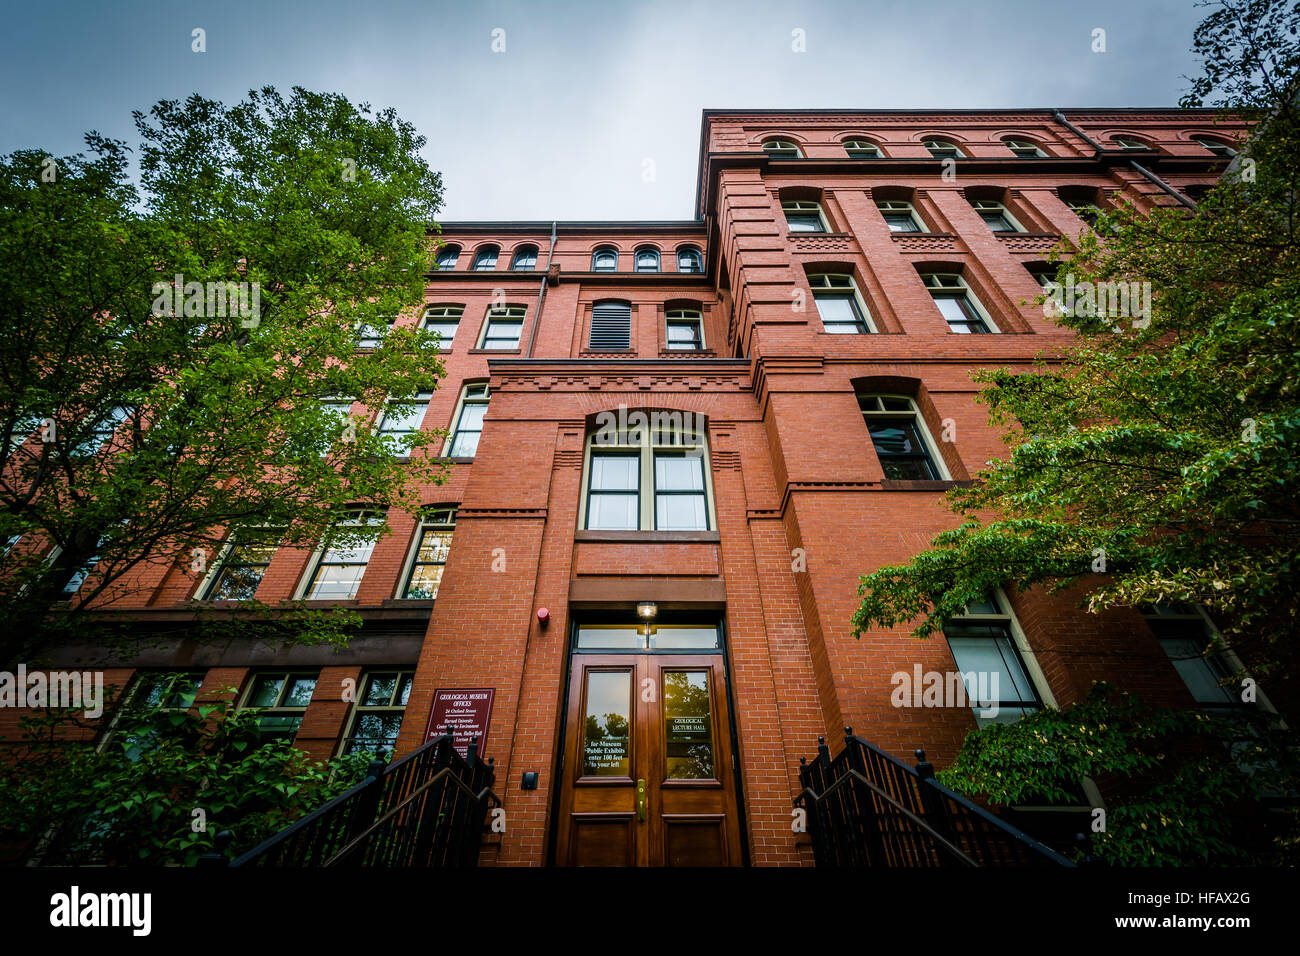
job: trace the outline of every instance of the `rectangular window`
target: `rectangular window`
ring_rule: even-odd
[[[386,440],[395,455],[409,455],[410,445],[402,440],[419,431],[432,396],[432,392],[421,392],[407,402],[399,403],[405,410],[399,411],[399,404],[391,401],[385,404],[384,410],[380,414],[378,422],[378,434]]]
[[[357,512],[337,523],[328,535],[305,590],[304,600],[349,600],[355,597],[375,545],[375,530],[384,522],[378,515]]]
[[[342,750],[343,754],[358,752],[378,753],[382,751],[392,753],[395,748],[413,682],[414,671],[401,671],[368,673],[363,678],[361,691],[353,708],[348,732],[345,737]]]
[[[447,453],[448,457],[472,458],[476,453],[489,401],[489,387],[486,383],[466,384]]]
[[[114,437],[121,426],[133,413],[134,409],[128,406],[113,406],[101,417],[94,420],[87,436],[68,450],[71,456],[87,457],[95,454],[107,445]]]
[[[961,275],[952,273],[926,273],[922,278],[953,333],[964,334],[982,334],[997,331],[988,319],[983,309],[977,302]]]
[[[593,530],[634,530],[638,528],[640,508],[640,457],[635,454],[611,453],[592,453],[590,466],[587,528]]]
[[[525,308],[521,306],[508,306],[503,308],[489,311],[482,342],[480,347],[484,349],[501,350],[518,349],[520,340],[525,312]]]
[[[895,480],[946,480],[946,476],[932,451],[925,425],[913,401],[909,397],[885,395],[859,395],[858,400],[886,479]]]
[[[834,334],[867,334],[873,331],[868,315],[857,294],[856,284],[851,276],[838,274],[823,274],[808,276],[815,303],[825,331]]]
[[[403,590],[399,597],[414,600],[431,600],[436,598],[442,578],[454,531],[455,509],[451,508],[427,509],[416,532],[415,547]]]
[[[819,203],[810,201],[784,201],[782,205],[790,232],[827,232],[825,223]]]
[[[682,451],[656,451],[654,455],[656,530],[703,530],[708,528],[708,521],[704,480],[703,458],[701,454]]]
[[[1012,618],[997,596],[991,594],[985,600],[967,605],[967,614],[950,620],[943,629],[977,721],[981,727],[991,723],[1011,723],[1028,714],[1041,709],[1041,699],[1028,670],[1013,632]]]
[[[1025,231],[1021,226],[1010,214],[1001,202],[985,200],[977,200],[972,202],[973,206],[987,225],[995,232],[1021,232]]]
[[[628,350],[631,346],[630,337],[631,307],[628,303],[608,302],[598,302],[593,307],[588,346],[590,350],[601,351]]]
[[[647,416],[647,424],[639,428],[633,423],[613,437],[594,432],[588,443],[585,528],[589,530],[710,530],[712,526],[709,495],[706,440],[702,429],[696,426],[690,413],[655,413]]]
[[[924,231],[911,203],[906,201],[882,201],[876,203],[886,223],[891,231],[909,233]]]
[[[240,543],[232,540],[227,545],[210,577],[210,581],[201,600],[252,600],[276,550],[275,544]]]
[[[440,338],[439,345],[440,351],[447,351],[452,348],[460,320],[463,314],[463,306],[445,306],[431,306],[425,310],[424,323],[425,330],[437,333]]]
[[[264,740],[284,740],[291,743],[295,738],[307,707],[312,698],[318,677],[318,672],[264,672],[253,675],[239,710],[259,709],[257,720]]]
[[[702,316],[697,310],[673,309],[666,312],[666,350],[699,351],[703,349],[702,324]]]
[[[196,699],[206,671],[138,671],[119,713],[114,716],[98,747],[101,751],[111,742],[123,748],[126,758],[133,762],[157,747],[156,734],[150,730],[122,733],[117,730],[124,718],[133,718],[159,711],[183,712],[189,709]]]
[[[373,349],[381,347],[387,331],[395,325],[396,317],[386,319],[386,325],[362,324],[357,327],[357,349]]]

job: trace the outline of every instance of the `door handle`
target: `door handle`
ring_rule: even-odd
[[[636,809],[638,822],[646,822],[646,783],[645,779],[638,779],[636,786]]]

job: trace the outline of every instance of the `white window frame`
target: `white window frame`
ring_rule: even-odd
[[[914,399],[909,395],[894,393],[872,392],[860,392],[856,396],[865,425],[871,418],[886,419],[896,419],[910,416],[913,420],[914,428],[924,444],[932,466],[939,476],[933,480],[944,481],[952,481],[951,474],[937,444],[934,439],[922,414]],[[895,402],[901,401],[907,403],[908,409],[886,409],[884,402],[885,398]],[[877,399],[877,407],[873,409],[863,408],[864,400]],[[868,442],[879,459],[868,425]],[[886,480],[909,480],[907,479],[891,479],[886,476]],[[882,469],[884,463],[881,459]]]
[[[655,456],[661,452],[677,452],[698,453],[702,472],[706,528],[690,529],[687,533],[718,530],[711,475],[711,459],[707,434],[691,435],[683,429],[656,430],[652,427],[653,412],[645,412],[647,424],[643,427],[618,433],[614,442],[609,444],[597,443],[600,432],[593,431],[587,436],[582,474],[580,529],[596,531],[615,529],[594,529],[589,527],[590,507],[590,485],[593,455],[608,453],[639,456],[638,513],[638,526],[634,529],[617,529],[629,532],[653,532],[657,529],[657,496],[655,482]],[[668,437],[669,441],[656,441]],[[691,413],[681,412],[683,416]]]
[[[818,307],[818,319],[822,322],[824,334],[846,335],[857,334],[873,334],[877,332],[871,313],[852,275],[845,273],[815,273],[807,276],[815,308],[817,307],[817,294],[819,290],[830,296],[849,299],[853,304],[866,328],[866,332],[842,333],[830,332]],[[844,323],[830,323],[838,326]]]
[[[418,419],[414,427],[394,429],[388,427],[390,417],[389,410],[389,404],[394,404],[393,400],[387,400],[376,417],[374,425],[374,431],[377,436],[401,436],[418,433],[422,430],[423,422],[433,397],[433,391],[423,391],[418,393],[405,403],[413,406],[413,415],[418,413]],[[421,409],[417,413],[414,409]],[[401,416],[402,420],[407,417]]]
[[[487,407],[490,403],[490,386],[488,382],[465,382],[462,387],[451,421],[451,427],[444,442],[442,453],[440,457],[451,457],[451,451],[455,445],[464,408],[466,404],[481,404]],[[474,457],[472,456],[456,456],[460,457]],[[479,433],[481,441],[481,428]]]
[[[1047,154],[1033,141],[1012,137],[1007,137],[1002,142],[1009,150],[1019,158],[1047,158]]]
[[[417,564],[438,564],[445,569],[449,557],[456,524],[457,506],[429,507],[422,509],[415,527],[414,535],[405,560],[394,597],[401,600],[431,600],[426,598],[407,598],[411,578]],[[441,562],[418,562],[418,556],[426,531],[446,533],[452,536],[446,546],[446,554]],[[436,600],[436,593],[432,600]]]
[[[1125,134],[1112,136],[1110,140],[1115,149],[1130,150],[1134,151],[1141,150],[1150,150],[1155,148],[1133,136]]]
[[[963,295],[987,327],[987,333],[956,332],[945,316],[945,322],[953,334],[999,334],[1001,331],[979,299],[960,273],[943,273],[931,272],[922,274],[922,279],[935,302],[936,309],[940,309],[934,292],[944,293],[944,297],[957,298]]]
[[[702,310],[691,308],[674,308],[665,310],[665,331],[664,350],[678,352],[704,351],[708,347],[705,343],[703,316]],[[697,337],[699,345],[698,349],[674,348],[668,333],[668,329],[671,324],[693,322],[699,332]]]
[[[906,200],[876,200],[876,205],[891,232],[900,235],[905,235],[913,233],[929,233],[928,227],[916,211],[913,202]],[[916,228],[912,230],[896,230],[888,221],[888,216],[907,214]]]
[[[829,229],[824,211],[820,202],[811,200],[784,200],[781,204],[783,213],[787,222],[787,232],[794,234],[827,233]],[[789,217],[792,213],[797,216],[806,217],[811,213],[815,213],[819,224],[819,229],[794,229],[789,222]]]
[[[520,349],[527,310],[525,306],[515,305],[508,305],[498,308],[489,308],[482,323],[476,349],[506,352]],[[492,347],[488,345],[489,333],[494,323],[513,325],[518,322],[519,335],[516,339],[514,345],[509,347]]]
[[[976,199],[970,201],[973,209],[983,218],[983,212],[995,212],[1002,216],[1011,226],[1011,230],[995,230],[990,224],[990,228],[995,234],[1022,233],[1027,231],[1023,225],[1012,214],[1004,203],[998,200]]]
[[[389,317],[379,317],[387,323],[383,328],[367,323],[360,323],[355,327],[356,341],[356,349],[368,351],[381,348],[388,333],[392,331],[397,321],[396,315]],[[376,329],[380,330],[378,335],[370,335],[366,333]],[[375,344],[367,344],[373,340]]]
[[[801,148],[795,141],[774,138],[763,141],[761,149],[775,159],[800,159],[805,157]],[[793,151],[794,156],[780,155]]]
[[[429,330],[430,324],[441,325],[454,325],[451,339],[441,339],[439,343],[439,352],[448,352],[453,348],[456,336],[459,332],[459,326],[463,318],[464,306],[451,304],[438,304],[426,306],[421,321],[421,329]]]
[[[941,160],[951,158],[956,159],[967,158],[965,153],[956,142],[936,137],[928,137],[922,141],[922,145],[930,152],[932,158]],[[936,156],[936,152],[944,154]]]
[[[1208,136],[1197,135],[1192,137],[1192,141],[1196,143],[1219,158],[1231,159],[1237,155],[1238,151],[1234,146]]]
[[[593,250],[592,253],[590,266],[593,273],[615,273],[619,271],[620,254],[618,248],[611,246],[602,246]],[[596,269],[597,257],[601,256],[607,254],[613,255],[613,267],[609,269]]]
[[[294,600],[346,601],[356,599],[373,556],[374,547],[378,545],[378,536],[371,544],[364,563],[352,562],[332,562],[329,566],[359,566],[363,567],[362,576],[356,581],[356,590],[348,597],[310,597],[325,556],[332,549],[329,543],[330,533],[336,525],[379,526],[383,524],[383,515],[377,511],[360,508],[353,508],[348,510],[336,520],[326,532],[313,554],[295,591]]]
[[[847,138],[841,144],[849,158],[858,159],[876,159],[883,158],[883,152],[877,144],[868,140],[863,139]],[[867,156],[854,156],[853,152],[864,152],[871,154]]]

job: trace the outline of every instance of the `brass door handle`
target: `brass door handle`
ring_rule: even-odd
[[[636,809],[638,822],[646,822],[646,783],[645,779],[638,779],[636,786]]]

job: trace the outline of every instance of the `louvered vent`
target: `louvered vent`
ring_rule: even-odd
[[[625,350],[630,349],[630,305],[622,303],[597,303],[593,309],[589,343],[589,348],[596,351]]]

